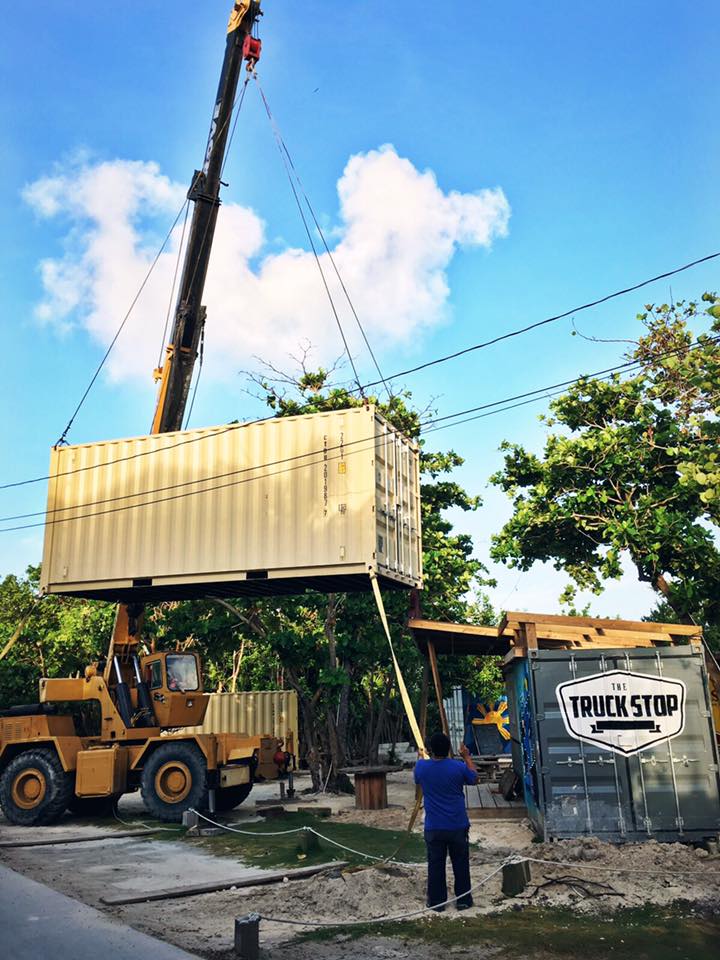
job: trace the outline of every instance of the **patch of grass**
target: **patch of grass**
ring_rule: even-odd
[[[436,917],[418,921],[325,928],[298,935],[299,941],[326,941],[340,935],[349,935],[355,939],[374,936],[420,941],[444,947],[455,946],[477,947],[486,944],[508,948],[525,956],[572,958],[582,956],[583,960],[605,960],[610,957],[620,960],[709,960],[716,957],[720,946],[720,923],[716,917],[701,916],[687,905],[678,903],[669,908],[647,908],[622,910],[602,917],[580,915],[569,910],[528,908],[524,910],[464,919]]]
[[[189,841],[217,855],[235,857],[250,865],[267,868],[308,866],[336,860],[345,860],[352,866],[365,866],[373,861],[320,839],[318,848],[301,855],[299,834],[270,837],[272,833],[309,826],[337,843],[376,857],[392,857],[401,862],[425,862],[425,848],[423,838],[415,834],[408,838],[405,831],[385,830],[347,822],[340,823],[304,813],[289,813],[282,817],[258,823],[236,825],[253,836],[248,836],[227,832],[215,837],[203,837]]]

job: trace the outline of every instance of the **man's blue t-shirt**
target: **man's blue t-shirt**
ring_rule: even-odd
[[[413,778],[423,789],[425,813],[425,830],[453,830],[464,829],[470,826],[466,808],[464,790],[464,784],[474,785],[477,781],[477,774],[469,769],[463,761],[446,758],[442,759],[417,760]]]

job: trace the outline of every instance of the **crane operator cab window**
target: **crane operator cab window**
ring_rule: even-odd
[[[150,689],[157,689],[163,686],[162,665],[161,660],[155,660],[147,668],[147,679]]]
[[[199,690],[199,680],[196,659],[191,655],[168,655],[166,658],[167,686],[170,691],[192,692]]]

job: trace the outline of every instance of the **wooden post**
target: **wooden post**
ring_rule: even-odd
[[[419,718],[419,725],[423,741],[426,739],[427,727],[427,714],[429,690],[429,684],[430,666],[427,658],[424,658],[423,665],[423,672]]]
[[[430,664],[432,672],[441,723],[442,731],[446,736],[449,736],[449,725],[443,703],[443,693],[438,668],[436,652],[432,641],[428,641],[427,645]]]
[[[259,928],[260,916],[256,913],[252,913],[235,919],[235,933],[234,946],[236,956],[242,960],[259,960]]]
[[[527,652],[528,650],[538,650],[537,631],[536,624],[533,622],[521,622],[521,628],[524,634],[525,643]]]
[[[308,854],[317,852],[321,849],[319,839],[314,833],[306,830],[300,834],[299,841],[299,851],[307,855]]]
[[[386,773],[374,772],[376,773],[355,773],[356,808],[364,810],[376,810],[388,808]]]

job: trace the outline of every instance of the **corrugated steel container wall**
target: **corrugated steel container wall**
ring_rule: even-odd
[[[701,644],[674,647],[563,651],[540,650],[510,662],[505,673],[512,718],[514,768],[523,779],[528,814],[537,833],[547,840],[589,835],[615,840],[644,840],[682,841],[717,836],[720,826],[720,785],[717,744],[714,734],[708,681]],[[588,681],[596,685],[593,689],[613,690],[612,680],[624,682],[629,673],[659,690],[672,683],[684,691],[682,731],[637,749],[631,746],[637,727],[649,727],[651,722],[633,720],[632,710],[627,719],[596,721],[589,730],[626,728],[631,747],[628,756],[592,741],[570,736],[561,708],[559,687]],[[589,696],[588,710],[598,708]]]
[[[227,595],[296,592],[307,587],[336,590],[367,587],[369,569],[375,569],[386,585],[420,586],[422,578],[418,449],[370,407],[60,448],[52,450],[41,586],[48,592],[111,599],[169,599],[223,592]]]
[[[240,733],[252,736],[266,734],[280,738],[287,744],[288,738],[292,738],[293,748],[297,753],[299,740],[298,699],[295,691],[244,691],[233,693],[214,693],[209,696],[209,704],[203,725],[188,729],[200,733]]]

